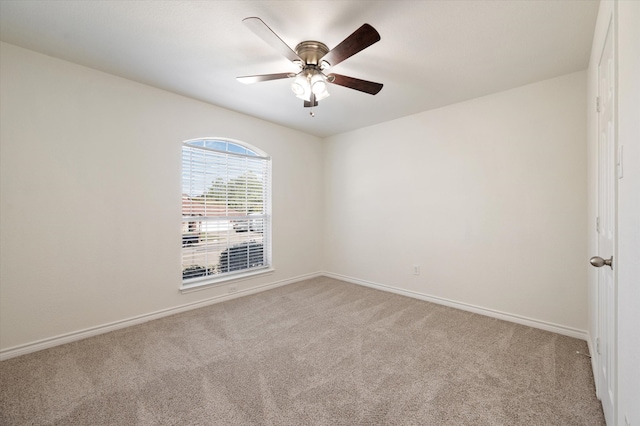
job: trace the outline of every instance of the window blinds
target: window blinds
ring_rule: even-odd
[[[185,142],[182,149],[182,263],[184,284],[195,283],[207,278],[214,278],[269,266],[270,226],[269,215],[270,159],[240,145],[224,141],[197,140]]]

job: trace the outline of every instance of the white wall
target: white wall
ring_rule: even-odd
[[[426,295],[478,307],[487,313],[502,312],[512,319],[531,319],[533,324],[580,336],[587,327],[585,280],[586,228],[585,71],[332,137],[324,141],[308,135],[3,43],[0,47],[1,166],[0,355],[24,345],[228,294],[225,286],[188,294],[179,294],[180,276],[180,194],[179,171],[180,141],[203,136],[225,136],[253,144],[272,155],[274,184],[274,274],[236,284],[240,291],[296,279],[321,270],[362,283],[387,285],[415,295]],[[414,263],[422,267],[420,276],[411,275]]]
[[[586,338],[587,318],[586,259],[586,72],[580,72],[328,138],[325,143],[325,270],[355,282],[392,287],[408,294],[424,295],[479,307],[486,312],[495,311],[530,319],[538,326],[552,326],[557,331]],[[414,263],[421,267],[421,275],[412,275]]]
[[[177,292],[181,282],[180,251],[180,154],[182,140],[206,136],[220,136],[244,141],[269,153],[273,157],[274,274],[235,284],[239,291],[317,273],[321,266],[322,147],[318,138],[206,104],[2,43],[0,47],[1,168],[0,254],[0,351],[23,345],[227,294],[226,286],[188,294]]]
[[[640,1],[618,1],[617,6],[618,87],[618,143],[623,149],[623,178],[618,181],[618,360],[618,404],[617,417],[621,425],[629,424],[635,425],[640,423],[640,234]]]

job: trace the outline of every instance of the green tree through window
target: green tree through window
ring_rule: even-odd
[[[204,197],[217,202],[224,203],[231,209],[239,212],[254,213],[262,213],[264,204],[265,188],[264,181],[258,178],[254,173],[249,172],[240,176],[233,178],[226,182],[221,178],[217,178],[212,182],[210,187]]]

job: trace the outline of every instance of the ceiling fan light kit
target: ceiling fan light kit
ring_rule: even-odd
[[[373,95],[377,94],[383,88],[382,84],[336,74],[325,74],[324,71],[370,46],[380,40],[380,34],[371,26],[366,23],[331,50],[323,43],[316,41],[304,41],[298,44],[294,51],[275,34],[260,18],[254,17],[244,18],[243,23],[267,43],[273,47],[299,67],[300,71],[296,73],[284,73],[238,77],[237,80],[246,84],[288,78],[294,78],[290,88],[296,96],[304,101],[304,107],[312,107],[317,106],[319,101],[329,96],[327,83],[338,85]],[[314,116],[313,111],[309,115]]]
[[[297,97],[311,103],[312,94],[317,102],[329,96],[326,83],[327,77],[316,69],[308,67],[297,74],[291,85],[291,89]]]

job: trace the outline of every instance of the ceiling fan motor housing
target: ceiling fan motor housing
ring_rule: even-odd
[[[328,47],[324,44],[320,42],[316,41],[303,41],[297,45],[295,50],[297,55],[304,61],[303,67],[306,65],[312,65],[319,66],[321,58],[325,56],[329,51]]]

